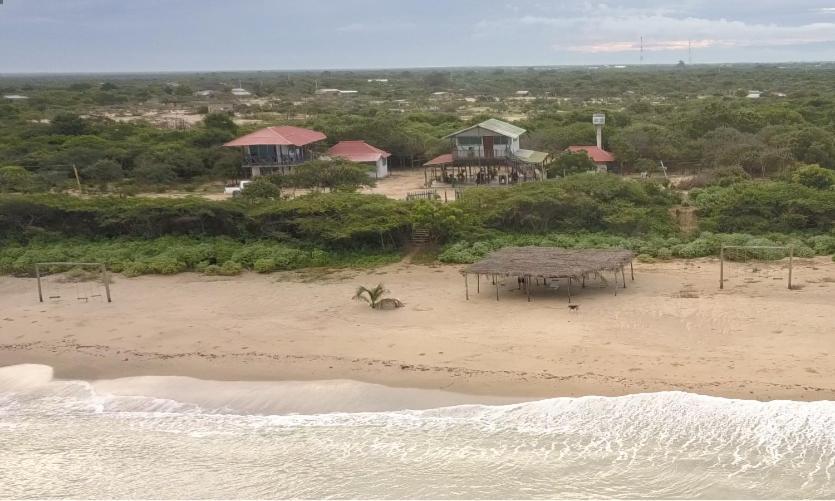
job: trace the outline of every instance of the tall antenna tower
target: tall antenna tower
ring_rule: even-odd
[[[692,57],[692,42],[689,38],[688,40],[688,64],[691,65],[692,65],[693,60]]]
[[[641,36],[640,39],[640,62],[643,63],[644,59],[644,45],[643,36]]]

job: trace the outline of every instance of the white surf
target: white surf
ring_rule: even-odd
[[[616,397],[560,398],[512,404],[510,399],[483,398],[438,391],[397,389],[349,381],[268,383],[214,382],[175,377],[132,378],[94,382],[53,380],[50,367],[29,365],[0,368],[0,497],[23,498],[519,498],[610,497],[647,498],[835,498],[835,402],[743,401],[672,392]]]

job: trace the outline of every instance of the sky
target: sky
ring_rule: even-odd
[[[0,73],[332,69],[468,66],[522,66],[640,64],[640,37],[644,37],[644,64],[674,64],[680,60],[689,61],[688,43],[692,48],[692,63],[835,61],[835,0],[646,0],[594,2],[580,1],[494,0],[0,0]]]

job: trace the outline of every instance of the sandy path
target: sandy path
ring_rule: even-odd
[[[465,302],[463,280],[455,266],[430,267],[399,264],[368,272],[340,272],[321,277],[296,273],[219,278],[188,274],[166,277],[114,278],[113,304],[66,302],[38,304],[33,279],[0,278],[0,365],[30,362],[53,365],[59,377],[102,378],[137,375],[182,375],[225,380],[353,379],[399,386],[434,388],[481,394],[531,396],[616,395],[646,391],[677,390],[740,398],[814,400],[835,398],[835,264],[828,258],[801,261],[795,268],[795,282],[803,288],[789,292],[784,286],[785,270],[778,264],[755,271],[732,270],[726,291],[717,290],[717,262],[702,260],[636,266],[636,280],[614,298],[611,288],[589,287],[576,296],[580,313],[569,313],[564,291],[538,291],[530,304],[509,280],[497,303],[494,289],[484,288]],[[381,281],[408,306],[398,311],[376,311],[350,300],[356,284],[373,285]]]

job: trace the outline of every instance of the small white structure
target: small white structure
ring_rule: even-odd
[[[520,90],[515,92],[515,94],[518,96],[527,96],[531,93],[529,91],[525,90]]]
[[[204,97],[210,97],[214,95],[216,91],[210,90],[201,90],[194,93],[195,96]]]
[[[374,78],[366,80],[371,83],[371,82],[382,83],[387,83],[389,80],[386,78]]]
[[[605,114],[601,113],[594,113],[593,116],[593,124],[596,129],[596,142],[597,148],[602,150],[603,146],[602,141],[602,130],[605,123]]]
[[[315,93],[320,95],[333,94],[339,94],[341,90],[334,88],[325,88],[321,89],[316,89]]]
[[[29,97],[21,95],[11,94],[13,95],[6,95],[2,96],[6,99],[13,100],[25,100],[29,99]]]
[[[358,91],[356,90],[339,90],[339,95],[354,95],[358,94]]]
[[[374,171],[369,173],[370,176],[378,179],[387,177],[389,175],[388,168],[388,158],[392,155],[363,141],[341,141],[327,150],[326,155],[335,158],[341,158],[358,163],[374,165]]]
[[[231,89],[231,94],[238,97],[244,97],[249,96],[252,94],[250,92],[240,87],[236,88]]]
[[[750,99],[759,99],[761,96],[762,92],[757,90],[749,90],[747,95],[746,97]]]

